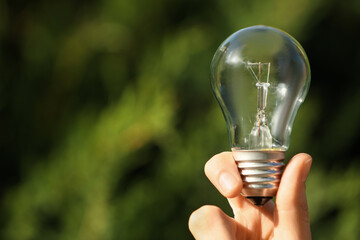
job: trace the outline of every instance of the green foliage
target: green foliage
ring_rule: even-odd
[[[57,3],[42,1],[24,4],[13,1],[0,1],[1,72],[0,91],[2,170],[1,192],[2,196],[1,238],[10,240],[45,239],[187,239],[192,237],[187,229],[187,220],[192,211],[204,204],[217,204],[231,214],[226,201],[214,189],[203,174],[203,166],[212,155],[228,149],[228,138],[222,114],[211,92],[209,77],[209,67],[212,56],[220,42],[239,28],[257,24],[271,25],[284,29],[302,42],[309,56],[313,74],[313,86],[296,119],[288,157],[305,150],[314,156],[314,162],[308,184],[308,194],[314,239],[360,239],[360,210],[358,204],[360,197],[360,169],[357,149],[360,94],[355,80],[356,72],[344,76],[348,84],[340,86],[338,75],[343,76],[344,69],[352,70],[347,61],[337,61],[344,52],[334,50],[333,41],[322,41],[321,36],[333,36],[334,18],[341,29],[349,22],[360,25],[360,18],[350,20],[343,16],[359,13],[359,4],[354,0],[351,6],[337,6],[335,1],[289,1],[285,0],[265,1],[260,0],[248,1],[219,0],[205,1],[176,1],[106,0],[76,3],[72,1],[61,1]],[[348,62],[358,64],[359,51],[354,50]],[[341,35],[338,39],[338,47],[347,48]],[[331,59],[336,59],[338,68],[332,66]]]

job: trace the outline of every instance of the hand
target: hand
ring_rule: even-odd
[[[307,240],[311,238],[308,209],[305,188],[305,183],[311,166],[312,158],[307,154],[302,153],[293,157],[288,164],[283,174],[278,191],[275,203],[271,200],[261,207],[256,207],[249,202],[240,194],[242,187],[242,182],[235,162],[231,152],[224,152],[213,157],[205,164],[205,174],[223,196],[227,198],[234,213],[234,218],[229,217],[219,208],[215,206],[204,206],[192,213],[189,220],[189,228],[194,237],[198,240],[229,240],[252,239],[264,239]]]

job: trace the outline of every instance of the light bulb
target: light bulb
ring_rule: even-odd
[[[266,26],[253,26],[236,31],[220,45],[213,58],[211,65],[211,81],[213,90],[226,120],[231,146],[234,158],[237,163],[243,182],[242,194],[255,205],[261,206],[276,195],[284,166],[283,161],[285,152],[289,146],[291,131],[295,116],[307,93],[310,83],[310,67],[305,52],[301,46],[293,37],[281,30]]]

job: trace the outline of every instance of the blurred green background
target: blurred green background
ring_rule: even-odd
[[[205,204],[216,204],[232,214],[226,202],[206,178],[203,172],[204,163],[216,153],[229,149],[225,121],[210,88],[209,68],[212,57],[220,43],[231,34],[241,28],[258,24],[270,25],[283,29],[295,37],[302,44],[308,55],[312,69],[312,83],[308,97],[299,112],[294,126],[288,158],[299,152],[309,152],[313,157],[313,167],[307,184],[313,239],[360,239],[360,156],[359,152],[360,86],[359,78],[360,54],[358,34],[360,30],[360,1],[310,0],[237,1],[233,0],[169,0],[35,1],[0,0],[0,164],[1,170],[0,193],[1,197],[0,238],[12,240],[33,239],[155,239],[192,239],[187,227],[187,220],[192,211]]]

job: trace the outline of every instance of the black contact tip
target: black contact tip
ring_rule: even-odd
[[[252,196],[250,197],[246,197],[246,199],[256,206],[262,206],[270,200],[272,199],[272,197],[268,197],[256,196]]]

